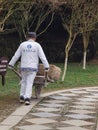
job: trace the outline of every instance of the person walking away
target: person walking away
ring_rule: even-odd
[[[25,103],[25,105],[30,105],[30,102],[32,94],[32,89],[33,83],[37,73],[38,69],[39,59],[40,59],[44,66],[45,71],[48,71],[49,69],[49,64],[42,48],[40,44],[36,42],[36,37],[37,37],[35,32],[29,32],[27,35],[27,41],[22,42],[20,45],[12,58],[9,63],[8,66],[10,69],[14,66],[18,59],[21,58],[20,64],[20,68],[22,80],[21,80],[20,97],[20,103]]]

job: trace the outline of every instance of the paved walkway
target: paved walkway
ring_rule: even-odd
[[[14,112],[6,119],[2,122],[0,124],[0,130],[98,130],[98,125],[97,127],[98,121],[98,87],[92,87],[87,88],[74,89],[59,91],[47,94],[44,94],[41,99],[37,100],[33,100],[31,105],[27,106],[23,105]]]

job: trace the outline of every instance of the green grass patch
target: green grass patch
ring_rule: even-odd
[[[69,88],[84,87],[97,86],[98,84],[98,65],[94,64],[87,64],[87,66],[86,70],[84,70],[82,69],[82,65],[77,63],[69,63],[68,66],[66,76],[64,82],[61,82],[61,79],[58,81],[49,85],[48,86],[48,90],[49,88],[52,89],[64,89]],[[57,66],[58,66],[62,69],[62,73],[63,73],[63,64],[57,64]],[[61,75],[62,78],[62,74]],[[46,89],[47,91],[47,88]]]
[[[15,74],[15,73],[8,69],[5,77],[5,84],[6,85],[2,86],[2,79],[0,75],[0,97],[1,99],[4,95],[5,97],[5,95],[10,97],[11,96],[16,96],[14,95],[19,94],[20,87],[19,84],[20,80],[19,79]]]
[[[98,65],[94,64],[87,64],[87,69],[85,70],[82,69],[82,65],[77,63],[70,63],[69,62],[67,71],[66,76],[64,82],[61,82],[61,77],[60,80],[53,83],[50,83],[47,87],[43,89],[43,92],[47,92],[61,89],[73,88],[80,87],[84,87],[97,86],[98,84]],[[8,69],[5,79],[5,86],[2,86],[1,81],[1,75],[0,78],[0,98],[4,97],[5,95],[12,96],[19,95],[20,86],[19,84],[20,80],[19,79],[15,74],[15,73]],[[62,69],[62,73],[63,71],[63,64],[55,64]],[[61,75],[62,77],[62,74]]]

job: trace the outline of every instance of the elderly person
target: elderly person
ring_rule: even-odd
[[[10,67],[10,70],[21,56],[21,60],[20,67],[22,80],[21,81],[20,98],[20,103],[26,102],[25,103],[25,105],[29,105],[30,103],[31,98],[32,94],[32,88],[35,77],[38,70],[39,59],[41,60],[44,66],[46,72],[49,68],[49,64],[44,53],[42,48],[39,43],[36,42],[36,33],[34,32],[29,32],[27,35],[27,41],[22,42],[9,63],[9,69]]]

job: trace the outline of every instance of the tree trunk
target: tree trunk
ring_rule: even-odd
[[[68,61],[68,57],[70,48],[71,48],[74,41],[77,35],[77,33],[73,34],[72,33],[71,31],[70,34],[68,41],[66,45],[65,54],[66,54],[64,66],[64,71],[62,77],[62,83],[64,81],[66,74]]]
[[[68,57],[65,57],[64,70],[62,78],[62,83],[64,81],[66,74],[67,69]]]
[[[65,58],[64,69],[62,77],[62,83],[64,81],[66,74],[67,68],[68,58],[68,54],[72,44],[72,37],[70,36],[66,46],[65,53],[66,54]]]
[[[84,50],[83,63],[83,68],[85,71],[86,67],[86,61],[87,53],[87,49],[89,42],[89,37],[90,33],[89,32],[85,32],[81,35],[83,35],[83,38]]]
[[[83,68],[85,71],[86,67],[86,59],[87,51],[84,51],[83,62]]]

